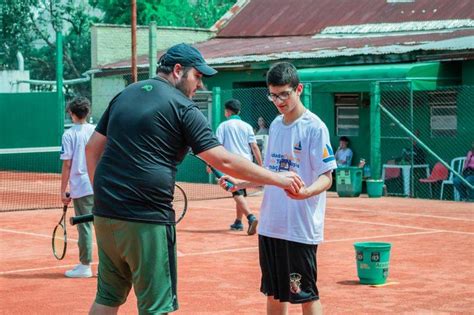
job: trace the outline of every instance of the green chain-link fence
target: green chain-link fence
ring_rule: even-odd
[[[408,80],[407,82],[380,82],[381,124],[381,139],[382,177],[385,181],[386,188],[389,195],[395,195],[422,198],[457,200],[461,199],[459,192],[453,185],[453,179],[457,177],[456,173],[462,174],[464,161],[474,139],[474,112],[473,108],[474,92],[474,86],[439,87],[435,90],[414,91],[411,84]]]

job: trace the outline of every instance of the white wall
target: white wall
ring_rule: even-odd
[[[93,122],[97,123],[100,118],[107,107],[112,98],[124,89],[126,85],[126,81],[124,80],[123,75],[115,75],[117,76],[99,77],[95,77],[92,81],[92,114]]]
[[[130,26],[120,25],[100,24],[96,24],[91,26],[91,58],[92,68],[107,64],[129,59],[131,54],[131,33]],[[207,29],[179,27],[157,27],[157,51],[164,50],[176,44],[183,42],[191,44],[208,40],[216,34]],[[149,47],[149,26],[137,26],[137,56],[148,55]]]
[[[30,92],[30,88],[29,84],[24,84],[24,83],[17,85],[18,84],[12,85],[11,83],[12,81],[21,80],[26,80],[30,79],[30,75],[29,71],[9,70],[0,71],[0,93],[7,93],[26,92]]]

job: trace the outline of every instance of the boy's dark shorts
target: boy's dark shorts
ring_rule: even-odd
[[[241,189],[239,190],[238,190],[234,192],[232,192],[232,196],[242,196],[247,197],[247,193],[246,189]]]
[[[272,296],[281,302],[289,302],[293,304],[299,304],[319,300],[319,292],[316,284],[317,280],[317,262],[316,258],[317,246],[268,237],[259,235],[259,258],[262,275],[260,291],[267,296]]]

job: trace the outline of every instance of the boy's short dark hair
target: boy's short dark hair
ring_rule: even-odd
[[[267,73],[266,82],[267,80],[267,86],[282,86],[289,85],[293,88],[296,88],[300,82],[296,67],[292,64],[287,62],[280,62],[275,64],[271,67]]]
[[[89,99],[85,97],[79,96],[81,97],[76,97],[68,103],[67,107],[67,111],[78,117],[76,118],[82,119],[86,117],[90,113],[91,109],[91,105]]]
[[[231,99],[227,101],[224,106],[225,109],[229,110],[235,114],[237,114],[240,112],[241,108],[241,103],[239,100],[235,99]]]
[[[341,136],[339,140],[339,141],[343,141],[347,143],[351,142],[350,141],[349,138],[345,136]]]

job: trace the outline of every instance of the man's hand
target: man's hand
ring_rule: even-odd
[[[302,179],[301,179],[299,175],[293,172],[284,172],[286,173],[281,173],[280,176],[282,176],[282,184],[280,187],[284,189],[287,193],[289,193],[293,195],[297,195],[301,188],[304,187],[304,183]]]

